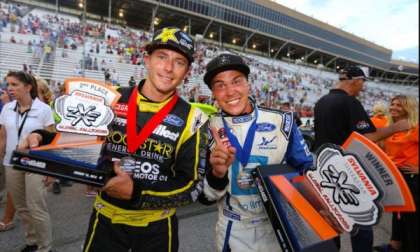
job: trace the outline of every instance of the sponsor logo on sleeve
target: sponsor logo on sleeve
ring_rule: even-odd
[[[370,127],[369,123],[365,121],[360,121],[356,124],[356,128],[359,130],[361,130],[366,129]]]
[[[283,117],[283,121],[282,123],[281,130],[282,134],[287,138],[285,139],[289,139],[292,130],[293,124],[293,118],[292,113],[285,113]]]

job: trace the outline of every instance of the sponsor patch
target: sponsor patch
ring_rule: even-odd
[[[278,136],[270,137],[265,137],[263,136],[260,141],[258,145],[259,150],[260,149],[267,150],[272,150],[277,149],[277,144],[276,146],[275,141],[277,137]]]
[[[127,122],[127,119],[118,117],[115,117],[113,122],[114,122],[115,125],[122,126],[126,126]]]
[[[172,132],[166,128],[168,127],[164,125],[159,125],[153,132],[153,134],[160,136],[162,136],[164,138],[171,139],[169,140],[175,141],[177,140],[180,134]]]
[[[117,116],[126,117],[127,117],[128,109],[128,104],[124,103],[117,103],[114,108],[114,110]]]
[[[167,181],[168,177],[165,175],[160,174],[160,165],[156,164],[153,164],[149,162],[140,161],[136,160],[135,163],[135,167],[133,170],[133,175],[132,175],[134,179],[144,180],[155,181]]]
[[[251,115],[244,115],[246,116],[233,117],[232,119],[232,123],[235,124],[239,124],[251,121],[253,118],[253,116]]]
[[[269,123],[259,123],[258,122],[256,131],[259,132],[270,132],[275,130],[276,128],[277,127],[273,124]]]
[[[183,38],[191,43],[192,42],[191,38],[186,35],[186,34],[182,32],[180,33]]]
[[[23,157],[22,159],[21,157],[20,163],[25,166],[30,166],[39,168],[44,169],[46,168],[46,163],[41,161],[34,160],[27,157]]]
[[[171,114],[170,114],[165,117],[164,122],[169,124],[173,126],[180,127],[184,125],[184,120],[183,120],[179,117],[175,115]]]
[[[360,121],[356,124],[356,128],[359,130],[362,130],[370,127],[369,123],[365,121]]]
[[[293,114],[289,112],[283,115],[283,120],[282,124],[281,129],[282,134],[287,138],[285,139],[289,139],[293,126]]]

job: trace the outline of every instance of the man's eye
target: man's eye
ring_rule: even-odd
[[[187,64],[185,62],[181,60],[177,60],[176,63],[180,66],[184,66]]]

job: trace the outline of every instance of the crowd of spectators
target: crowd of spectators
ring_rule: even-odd
[[[10,31],[22,34],[28,34],[39,35],[41,39],[28,41],[27,51],[33,53],[34,57],[40,58],[44,53],[46,61],[50,60],[56,48],[71,49],[77,49],[85,46],[85,55],[74,69],[74,75],[78,76],[82,74],[82,69],[103,72],[104,80],[115,85],[128,85],[128,83],[122,83],[121,74],[115,69],[114,64],[119,63],[137,65],[132,77],[137,82],[147,74],[143,66],[144,45],[150,37],[150,33],[133,29],[123,26],[111,25],[101,22],[87,21],[84,28],[81,17],[75,17],[47,12],[33,11],[27,13],[27,7],[19,5],[2,3],[0,10],[0,31],[8,26]],[[253,56],[243,54],[247,62],[251,67],[250,82],[253,83],[252,94],[262,106],[279,109],[282,103],[290,103],[292,108],[300,117],[312,117],[314,104],[317,98],[321,96],[334,86],[337,78],[333,75],[322,76],[322,69],[317,74],[312,70],[308,72],[306,67],[287,67],[284,63],[277,61],[269,61]],[[205,65],[214,57],[225,50],[203,41],[198,41],[195,57],[190,76],[185,80],[179,91],[187,100],[194,102],[212,103],[211,95],[202,81],[205,70]],[[379,101],[385,101],[397,93],[385,89],[369,88],[369,82],[366,91],[359,97],[369,113],[375,103]],[[62,57],[66,57],[66,50],[62,50]],[[107,59],[106,56],[110,54],[117,56]],[[12,35],[11,42],[18,43]]]

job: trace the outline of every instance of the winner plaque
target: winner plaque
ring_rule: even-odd
[[[55,177],[68,179],[77,182],[97,186],[103,186],[112,173],[112,164],[104,163],[99,158],[100,153],[103,141],[102,139],[108,135],[108,126],[114,118],[113,107],[117,102],[120,97],[119,93],[111,87],[97,81],[83,78],[70,78],[65,81],[65,94],[55,99],[54,103],[54,107],[58,122],[56,122],[56,134],[53,140],[50,144],[27,150],[14,151],[12,157],[11,162],[16,169],[32,172]]]
[[[261,166],[256,168],[254,175],[254,179],[278,239],[283,251],[337,251],[331,239],[339,233],[346,232],[355,232],[360,227],[377,225],[383,212],[394,212],[398,211],[411,212],[416,210],[411,193],[400,172],[386,154],[372,142],[363,136],[354,132],[342,146],[327,144],[320,147],[316,152],[315,165],[312,169],[307,170],[304,175],[300,175],[284,165]]]

